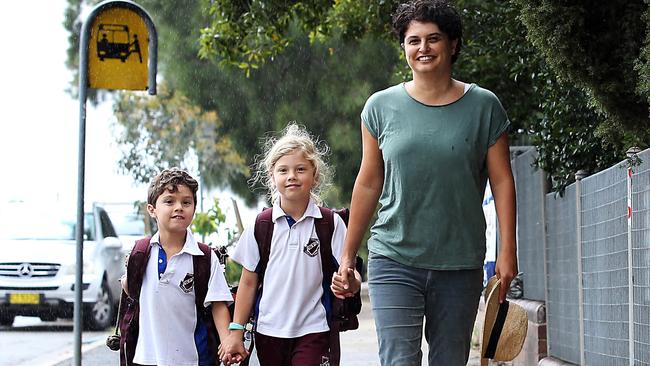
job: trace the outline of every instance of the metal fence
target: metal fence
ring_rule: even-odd
[[[576,227],[576,201],[575,186],[571,185],[566,191],[563,198],[552,193],[546,196],[546,244],[548,299],[546,304],[547,324],[547,331],[549,354],[576,364],[580,362],[580,336],[579,313],[578,259]],[[525,243],[520,242],[520,246],[525,246]],[[544,243],[539,239],[537,243]]]
[[[636,365],[650,365],[650,151],[645,151],[638,155],[643,163],[637,167],[633,177],[632,192],[632,245],[633,249],[632,266],[634,282],[633,287],[634,353]]]
[[[623,163],[582,180],[581,209],[580,213],[581,228],[583,296],[584,352],[586,365],[625,365],[629,363],[629,343],[628,313],[629,306],[628,277],[627,212],[627,185],[626,170]]]
[[[567,188],[563,196],[545,192],[544,174],[530,165],[536,157],[536,151],[527,152],[513,158],[513,170],[517,187],[518,211],[518,236],[520,269],[524,274],[524,298],[546,302],[547,316],[548,354],[571,363],[589,365],[650,365],[650,149],[638,154],[642,164],[633,166],[629,175],[627,161],[576,182]]]
[[[545,301],[544,261],[539,259],[544,257],[544,247],[539,240],[543,235],[544,216],[543,207],[546,175],[541,169],[534,169],[533,165],[537,157],[537,152],[534,148],[513,158],[513,169],[515,176],[515,182],[518,194],[517,199],[518,208],[517,217],[519,224],[518,235],[519,241],[524,242],[536,243],[539,245],[532,245],[520,246],[520,257],[519,266],[520,272],[524,273],[524,291],[526,298],[541,301]]]

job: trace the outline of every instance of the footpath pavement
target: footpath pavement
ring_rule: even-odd
[[[362,311],[359,316],[360,326],[358,330],[341,333],[341,347],[342,351],[341,366],[379,366],[378,347],[371,305],[367,295],[367,288],[365,282],[361,292],[364,296]],[[119,353],[111,351],[105,346],[104,341],[101,340],[87,346],[82,351],[82,365],[87,366],[100,366],[119,365]],[[467,366],[480,366],[480,354],[478,350],[478,345],[480,334],[480,325],[483,319],[481,309],[479,305],[479,314],[475,325],[471,353]],[[72,366],[72,357],[64,360],[58,360],[44,366]],[[423,337],[423,361],[422,365],[426,365],[426,343]],[[259,366],[253,354],[251,361],[251,366]]]

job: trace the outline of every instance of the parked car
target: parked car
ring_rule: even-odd
[[[59,318],[72,318],[75,298],[76,246],[75,233],[76,221],[76,208],[67,210],[62,207],[45,205],[31,206],[19,204],[11,204],[0,207],[0,262],[0,325],[12,325],[15,316],[37,316],[46,322]],[[84,214],[83,271],[82,280],[83,322],[87,329],[104,329],[112,324],[116,313],[121,287],[118,280],[125,271],[121,242],[106,211],[97,205]]]
[[[107,203],[100,204],[108,212],[112,220],[116,232],[123,245],[123,251],[126,257],[130,253],[136,241],[145,237],[150,236],[157,231],[157,225],[154,219],[150,217],[146,210],[146,203]]]

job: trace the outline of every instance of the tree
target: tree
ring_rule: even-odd
[[[587,92],[593,105],[614,123],[625,126],[632,130],[650,127],[647,96],[638,92],[639,73],[635,69],[635,65],[645,65],[645,60],[638,60],[647,31],[647,22],[643,16],[648,10],[648,5],[643,0],[595,2],[591,1],[576,1],[570,2],[555,0],[516,0],[521,7],[521,20],[526,27],[529,40],[537,47],[556,74],[565,80],[576,83]]]
[[[232,147],[231,139],[220,132],[221,122],[214,111],[205,112],[193,105],[179,92],[171,92],[163,82],[158,88],[157,97],[144,96],[140,93],[126,92],[118,94],[114,107],[117,124],[123,128],[117,138],[118,144],[122,147],[123,155],[119,162],[121,168],[132,175],[137,182],[146,183],[163,168],[186,165],[190,154],[194,154],[198,162],[202,184],[214,187],[231,175],[249,173],[244,160]]]
[[[178,91],[185,95],[190,103],[205,111],[216,111],[220,124],[217,131],[231,139],[233,148],[245,161],[245,166],[250,166],[261,151],[262,139],[269,131],[279,131],[291,120],[306,126],[312,133],[327,141],[332,148],[330,162],[336,169],[334,188],[326,198],[329,205],[343,205],[348,200],[360,159],[359,114],[367,96],[389,84],[394,66],[398,59],[395,47],[373,37],[347,42],[341,37],[332,37],[323,42],[310,38],[303,30],[303,25],[296,21],[289,23],[287,36],[292,40],[283,53],[257,69],[251,68],[248,76],[238,67],[219,59],[198,59],[200,28],[207,22],[198,3],[189,1],[183,6],[166,2],[142,1],[142,5],[148,10],[158,27],[160,50],[160,68],[171,93]],[[254,200],[247,182],[250,177],[244,170],[222,177],[221,183],[230,185],[236,193]],[[198,139],[201,131],[185,136],[189,139]],[[123,109],[140,108],[137,104],[125,105]],[[133,157],[141,153],[136,150]],[[122,119],[126,112],[117,117]]]
[[[207,111],[216,111],[221,121],[220,133],[230,137],[234,148],[250,167],[260,149],[260,139],[266,131],[279,131],[289,120],[297,120],[332,145],[331,163],[336,167],[335,186],[329,204],[344,204],[349,198],[360,157],[359,134],[359,113],[366,98],[373,92],[408,77],[408,69],[389,30],[391,13],[398,2],[369,0],[299,1],[255,0],[251,1],[215,0],[203,7],[192,1],[183,4],[142,0],[142,4],[152,15],[159,29],[161,71],[171,90],[181,91],[191,103]],[[640,26],[634,10],[648,9],[636,0],[628,5],[617,2],[598,4],[597,9],[584,9],[587,5],[562,8],[553,1],[526,2],[522,0],[498,1],[456,0],[465,24],[465,42],[459,61],[455,66],[454,77],[490,88],[500,97],[513,124],[511,136],[516,144],[534,143],[540,150],[539,165],[550,173],[555,188],[560,190],[572,181],[576,167],[595,172],[624,157],[625,149],[631,145],[648,146],[650,132],[616,113],[621,109],[639,120],[647,119],[647,99],[650,95],[649,51],[640,48],[650,43],[644,23]],[[588,52],[580,55],[580,65],[568,64],[572,45],[590,45],[584,49],[597,51],[612,43],[608,31],[600,31],[600,40],[588,34],[592,29],[579,27],[611,14],[620,14],[619,31],[623,43],[609,60],[599,56],[591,66]],[[554,55],[555,44],[544,40],[547,24],[556,25],[555,20],[546,18],[562,10],[570,13],[561,15],[568,19],[557,41],[561,42],[570,30],[580,36],[566,42],[561,55]],[[245,173],[239,172],[222,177],[238,194],[251,197]],[[607,70],[614,75],[612,63],[624,65],[626,86],[621,88],[616,79],[602,74]],[[637,107],[623,108],[615,106],[629,100],[607,90],[625,90],[635,94],[631,100]],[[577,82],[573,75],[574,70],[590,72],[591,80]],[[601,93],[597,76],[608,82]],[[635,71],[639,76],[639,84],[632,84]],[[576,16],[571,11],[584,15],[581,20]],[[72,8],[78,2],[69,0]],[[638,117],[644,107],[645,115]]]
[[[494,1],[458,0],[457,4],[463,14],[467,36],[465,46],[455,72],[457,78],[475,81],[493,90],[502,100],[516,129],[526,133],[540,148],[539,166],[547,169],[553,179],[554,188],[561,190],[572,181],[576,166],[595,172],[622,158],[627,147],[633,145],[648,146],[650,139],[647,131],[650,76],[647,28],[648,6],[641,1],[593,3],[584,1],[568,7],[559,1]],[[291,42],[287,35],[287,22],[275,20],[288,17],[301,18],[301,13],[296,10],[309,5],[311,1],[294,1],[282,8],[282,15],[278,18],[260,16],[265,7],[284,1],[253,1],[244,4],[230,0],[215,0],[207,14],[212,20],[211,26],[202,30],[200,54],[204,57],[217,55],[246,69],[277,56]],[[335,34],[354,39],[369,34],[387,39],[390,13],[400,1],[326,1],[303,21],[313,39],[326,39]],[[269,36],[262,41],[254,36],[257,29],[264,29]],[[235,40],[244,40],[237,49],[229,48]],[[638,58],[644,38],[647,46]]]

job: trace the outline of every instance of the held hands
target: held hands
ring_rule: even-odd
[[[219,347],[218,354],[219,359],[227,366],[238,363],[244,360],[249,354],[244,345],[242,331],[231,331],[227,337],[222,341]]]
[[[354,268],[354,261],[344,258],[343,257],[338,272],[333,274],[331,288],[332,292],[337,298],[344,299],[347,297],[352,297],[360,290],[361,282],[361,276]]]

